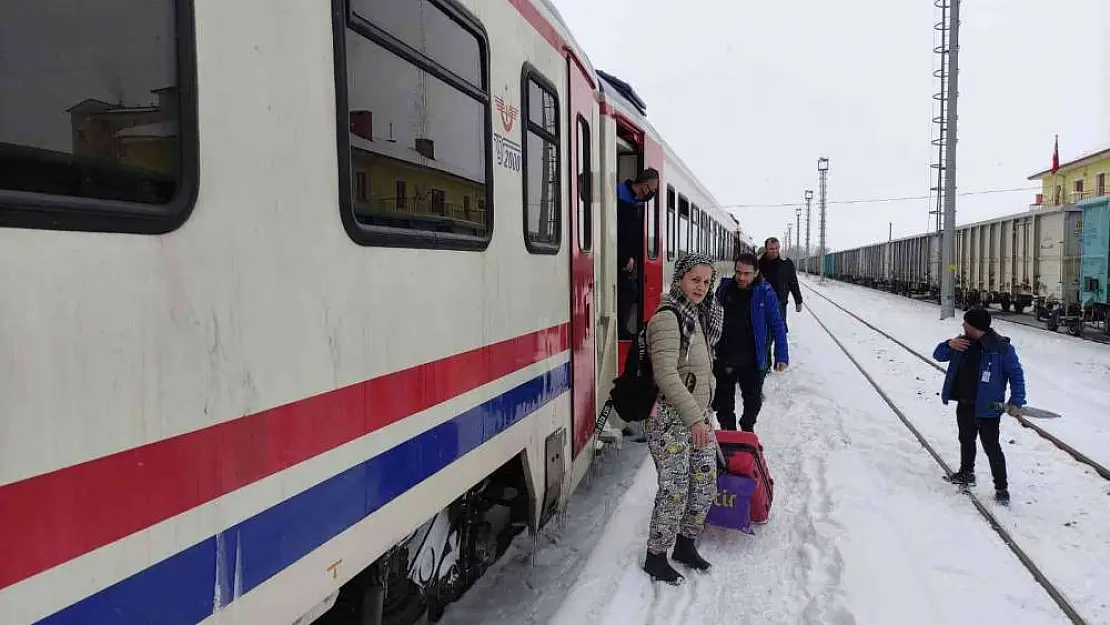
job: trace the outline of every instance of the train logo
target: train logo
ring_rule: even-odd
[[[512,131],[514,125],[519,112],[518,106],[507,104],[503,97],[495,96],[494,100],[501,117],[501,122],[505,132],[508,133]]]

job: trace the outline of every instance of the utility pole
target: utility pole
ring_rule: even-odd
[[[814,195],[813,191],[807,189],[804,194],[806,205],[806,231],[805,246],[806,268],[806,272],[812,274],[810,235],[811,231],[811,203]]]
[[[826,228],[827,190],[827,174],[829,167],[829,159],[821,156],[818,160],[819,184],[819,223],[818,246],[819,284],[825,284]]]
[[[947,115],[948,127],[946,151],[946,159],[944,227],[942,238],[941,309],[940,320],[955,317],[954,271],[956,200],[956,171],[958,76],[959,20],[960,0],[951,0],[950,50],[948,57],[948,90]]]
[[[939,244],[936,266],[940,289],[940,319],[955,317],[955,263],[956,165],[957,131],[959,20],[960,0],[935,0],[935,4],[940,11],[940,18],[933,28],[939,33],[940,43],[933,49],[940,57],[939,67],[934,73],[940,84],[939,91],[932,97],[938,104],[938,112],[932,121],[937,124],[937,136],[931,143],[937,147],[937,162],[931,166],[937,170],[937,184],[931,190],[936,192],[936,207],[929,215],[936,217],[936,227]]]
[[[795,248],[794,256],[799,256],[801,247],[801,229],[800,225],[802,209],[800,206],[796,208],[796,224],[795,233],[794,250]]]
[[[784,257],[788,257],[790,253],[790,247],[792,240],[792,236],[793,224],[789,223],[787,225],[785,240],[780,244],[781,254]]]

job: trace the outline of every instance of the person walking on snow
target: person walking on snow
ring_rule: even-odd
[[[781,256],[781,246],[779,240],[773,236],[765,240],[765,251],[759,261],[759,271],[774,290],[779,302],[779,308],[784,326],[788,328],[786,321],[787,317],[788,296],[792,295],[796,306],[796,312],[802,313],[802,297],[795,267],[793,261]]]
[[[704,571],[712,566],[697,551],[695,541],[703,529],[708,511],[716,494],[717,479],[716,448],[713,443],[708,408],[713,389],[711,354],[722,333],[723,312],[713,297],[707,297],[716,279],[712,258],[690,252],[676,261],[672,285],[647,326],[647,339],[654,379],[660,393],[655,412],[646,418],[645,427],[649,448],[658,473],[658,489],[651,518],[644,569],[653,579],[677,585],[685,580],[671,565],[666,554],[674,545],[673,560],[695,570]]]
[[[995,500],[1006,505],[1010,502],[1005,458],[998,438],[1002,411],[1016,417],[1025,403],[1026,393],[1023,370],[1015,349],[1008,338],[1000,335],[991,328],[991,315],[986,309],[977,307],[966,311],[963,322],[964,334],[938,344],[933,354],[935,361],[949,362],[941,394],[943,404],[955,399],[961,456],[959,471],[945,478],[953,484],[975,485],[974,466],[977,436],[988,458],[995,489]],[[1007,384],[1010,388],[1010,400],[1004,403]]]
[[[741,431],[752,432],[762,405],[764,379],[772,364],[770,357],[771,348],[770,341],[774,338],[775,370],[784,371],[789,361],[785,325],[779,314],[779,303],[773,288],[759,275],[757,258],[749,253],[739,255],[734,265],[734,278],[723,278],[715,296],[724,310],[724,326],[721,340],[717,347],[714,372],[717,383],[713,406],[723,430],[737,430],[735,387],[740,387],[744,409],[739,423]]]

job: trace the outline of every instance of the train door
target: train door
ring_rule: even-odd
[[[568,129],[571,136],[570,185],[572,201],[569,212],[570,217],[571,341],[573,436],[572,458],[577,458],[591,437],[595,425],[596,409],[595,370],[596,347],[594,305],[595,276],[593,235],[594,175],[594,161],[592,151],[594,132],[594,84],[571,52],[567,50],[568,100]]]
[[[618,283],[618,329],[621,346],[621,363],[626,346],[636,335],[658,305],[662,290],[663,260],[660,256],[659,215],[658,193],[644,204],[643,209],[635,219],[628,218],[618,219],[618,241],[627,235],[621,230],[629,228],[636,230],[635,239],[639,241],[639,251],[634,259],[631,279],[622,265],[627,259],[616,258],[618,275],[624,283]],[[643,169],[654,168],[660,173],[660,188],[665,188],[662,147],[626,118],[618,114],[615,117],[617,127],[616,156],[618,185],[635,178]]]
[[[663,282],[665,257],[661,254],[660,217],[660,206],[659,193],[666,189],[665,183],[664,156],[662,146],[648,137],[644,137],[644,168],[652,167],[660,172],[660,190],[645,206],[645,251],[642,274],[643,278],[643,319],[648,320],[658,306],[665,286]]]

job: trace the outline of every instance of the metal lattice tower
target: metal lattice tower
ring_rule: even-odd
[[[960,0],[933,0],[939,12],[939,21],[934,24],[934,29],[937,33],[934,52],[938,56],[939,66],[932,74],[938,79],[939,90],[932,96],[938,107],[932,121],[936,124],[937,133],[931,144],[936,147],[937,160],[930,166],[935,170],[935,185],[929,189],[937,194],[935,204],[929,214],[935,221],[936,237],[939,244],[934,266],[931,262],[930,273],[935,266],[935,275],[940,278],[941,319],[954,317],[954,273],[953,269],[955,225],[955,167],[956,145],[959,8]]]

